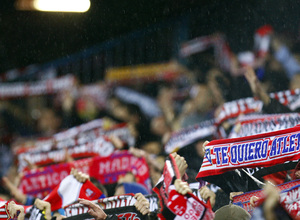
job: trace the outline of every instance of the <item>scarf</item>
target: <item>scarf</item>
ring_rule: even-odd
[[[165,146],[165,152],[169,154],[170,153],[175,152],[184,147],[196,141],[197,140],[213,135],[215,131],[214,120],[208,120],[206,121],[200,122],[200,123],[181,130],[172,134],[171,137]]]
[[[300,156],[298,153],[300,146],[300,126],[278,131],[261,134],[240,138],[217,140],[211,141],[205,148],[205,157],[197,177],[197,179],[208,176],[217,175],[227,172],[227,171],[244,168],[267,167],[293,160],[298,160]]]
[[[66,75],[66,76],[58,78],[34,82],[28,83],[30,82],[10,83],[1,83],[0,86],[0,99],[5,99],[21,97],[32,96],[49,94],[53,94],[64,90],[71,89],[75,84],[75,77],[71,75]]]
[[[251,214],[253,212],[253,208],[250,204],[250,198],[253,196],[260,198],[264,197],[263,190],[254,190],[256,191],[252,191],[241,194],[233,197],[233,204],[237,205],[243,208]],[[295,180],[293,181],[288,182],[278,185],[277,184],[278,189],[283,192],[284,191],[290,189],[291,189],[296,186],[299,186],[300,182],[300,180]]]
[[[261,112],[263,105],[262,101],[254,99],[255,98],[249,97],[228,102],[227,102],[222,105],[220,113],[217,115],[216,120],[216,124],[217,126],[221,124],[223,122],[229,119],[235,118],[242,114],[258,113]],[[273,98],[277,100],[282,104],[288,107],[293,111],[300,107],[300,89],[297,89],[293,90],[289,90],[272,93],[269,94],[271,98]]]
[[[103,194],[97,187],[93,185],[91,181],[87,180],[83,183],[78,182],[74,177],[73,175],[69,175],[62,180],[59,185],[54,188],[54,189],[44,200],[50,203],[51,205],[51,211],[53,211],[57,210],[78,200],[78,198],[81,198],[89,200],[94,200],[99,198],[104,195]]]
[[[174,219],[178,220],[185,219],[203,219],[208,220],[213,218],[214,214],[209,206],[204,203],[198,199],[195,195],[191,193],[187,193],[186,195],[182,195],[178,193],[175,189],[174,182],[176,178],[181,178],[176,164],[174,159],[172,155],[169,155],[169,159],[166,160],[162,177],[160,179],[156,185],[153,189],[158,196],[160,200],[161,208],[161,213],[158,215],[159,219],[170,219],[170,216],[166,217],[163,213],[165,213],[165,209],[169,210],[175,215]]]
[[[64,148],[55,148],[49,151],[41,151],[29,152],[23,153],[18,155],[19,170],[24,170],[27,165],[26,159],[30,158],[30,162],[35,165],[40,166],[44,166],[52,164],[60,163],[65,161],[66,151],[67,149],[68,154],[74,159],[84,158],[96,156],[104,156],[102,157],[108,156],[113,153],[115,149],[113,144],[110,141],[110,139],[104,136],[100,136],[92,141],[82,144],[73,146],[69,146]]]
[[[243,137],[253,135],[270,132],[273,131],[281,130],[293,127],[299,124],[300,122],[300,114],[296,113],[286,113],[288,114],[284,114],[254,115],[245,115],[241,117],[238,118],[235,124],[235,125],[229,135],[228,138],[232,138]]]
[[[145,158],[138,158],[132,155],[127,151],[117,151],[106,157],[96,156],[96,157],[78,160],[71,162],[52,165],[45,167],[24,171],[24,174],[21,179],[19,187],[23,193],[31,195],[36,197],[43,198],[51,192],[65,177],[69,175],[72,167],[95,178],[103,184],[109,184],[116,183],[120,175],[124,175],[128,172],[132,172],[138,183],[142,184],[150,193],[151,186],[150,182],[149,169]]]

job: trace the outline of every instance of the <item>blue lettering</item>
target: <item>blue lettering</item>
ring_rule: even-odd
[[[245,158],[245,161],[248,161],[248,156],[247,158],[248,154],[248,148],[249,144],[247,143],[245,146],[245,150],[244,154]]]
[[[243,162],[244,148],[244,144],[240,144],[239,146],[238,144],[238,162]]]
[[[248,158],[249,160],[253,160],[254,156],[253,148],[255,147],[255,143],[250,143],[249,146],[249,154]]]
[[[296,135],[297,139],[297,146],[296,151],[298,151],[300,146],[300,133],[299,133]]]
[[[231,162],[234,164],[236,164],[237,160],[237,145],[233,145],[230,150],[231,158]]]
[[[260,153],[261,149],[262,142],[261,141],[257,141],[259,142],[256,142],[255,147],[255,153],[254,158],[256,159],[260,159],[261,157]]]
[[[272,144],[270,152],[270,157],[272,157],[276,156],[276,146],[277,148],[276,144],[277,146],[276,140],[278,139],[275,138],[272,143]]]
[[[228,147],[222,147],[222,164],[228,164],[228,160],[227,151]]]
[[[296,135],[294,134],[290,136],[289,153],[290,152],[296,151],[295,150],[295,144],[294,140]]]
[[[277,151],[277,155],[279,155],[281,151],[282,143],[282,142],[284,138],[285,137],[281,137],[277,138],[277,147],[278,147]]]
[[[287,136],[285,136],[284,139],[283,147],[282,154],[288,153],[289,148],[288,148],[286,143],[287,141]]]
[[[269,141],[267,140],[265,140],[262,145],[261,153],[261,157],[264,159],[267,158],[268,144]]]
[[[220,165],[221,162],[220,161],[219,154],[221,150],[221,147],[215,147],[214,150],[216,157],[218,166],[219,165]]]

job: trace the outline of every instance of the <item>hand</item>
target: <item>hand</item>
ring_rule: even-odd
[[[259,199],[259,197],[253,196],[250,198],[250,204],[253,208],[256,207],[256,203]]]
[[[85,181],[90,179],[89,175],[81,172],[78,172],[78,170],[73,168],[72,168],[71,172],[71,176],[72,174],[78,182],[82,183],[86,182]]]
[[[249,84],[252,91],[253,95],[258,97],[265,105],[268,105],[270,102],[271,101],[270,98],[266,92],[262,87],[262,86],[259,80],[258,80],[254,71],[253,68],[248,68],[245,73],[245,77],[247,80]]]
[[[73,157],[69,154],[68,149],[69,148],[65,148],[65,162],[69,163],[74,161]]]
[[[35,206],[42,211],[45,211],[45,216],[47,220],[50,220],[51,218],[51,204],[48,202],[41,200],[37,198],[34,203]]]
[[[107,216],[103,210],[102,211],[101,207],[94,203],[90,201],[82,199],[79,199],[79,203],[87,206],[90,208],[88,212],[91,215],[96,219],[94,220],[105,220]]]
[[[38,166],[32,163],[31,162],[26,156],[24,159],[24,160],[27,164],[29,169],[36,169],[37,167]]]
[[[233,197],[244,193],[245,192],[231,192],[230,195],[230,200],[233,201]]]
[[[13,198],[17,201],[23,204],[25,204],[27,197],[27,196],[20,191],[7,177],[2,177],[2,180],[3,184],[8,190]]]
[[[279,192],[275,186],[270,183],[267,183],[264,188],[264,193],[266,197],[266,199],[264,203],[263,208],[266,220],[271,220],[276,219],[276,217],[274,213],[274,210],[277,205],[279,202],[280,197]]]
[[[132,147],[130,147],[129,150],[130,153],[136,157],[141,158],[141,157],[145,157],[146,159],[147,153],[143,150]]]
[[[204,186],[200,188],[199,191],[201,197],[206,201],[209,199],[211,206],[212,207],[214,207],[215,203],[216,194],[212,191],[206,186]]]
[[[185,173],[188,166],[184,157],[182,157],[175,152],[171,154],[173,156],[179,171],[181,177],[183,177],[183,176]]]
[[[62,215],[58,212],[56,212],[58,211],[54,212],[53,217],[56,217],[56,220],[62,220],[68,217]]]
[[[188,193],[192,193],[192,191],[189,187],[188,183],[183,181],[180,179],[176,179],[174,184],[175,186],[176,191],[179,193],[183,195],[186,195]]]
[[[149,210],[150,204],[143,194],[139,193],[138,193],[136,194],[135,194],[134,198],[137,200],[134,205],[135,205],[136,209],[142,213],[142,215],[145,215],[150,213],[150,208]]]
[[[7,211],[8,211],[11,218],[15,219],[17,216],[17,220],[23,220],[25,219],[24,208],[23,206],[15,204],[15,203],[16,202],[12,201],[8,203],[7,207]]]
[[[110,135],[109,138],[111,142],[114,146],[116,149],[122,149],[123,147],[123,143],[122,141],[118,136],[114,135]]]

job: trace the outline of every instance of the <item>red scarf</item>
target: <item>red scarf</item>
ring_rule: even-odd
[[[174,219],[178,220],[191,219],[197,219],[208,220],[213,219],[214,215],[210,207],[201,201],[192,193],[188,193],[184,196],[178,193],[175,189],[174,182],[176,178],[181,178],[176,164],[174,159],[172,155],[169,155],[169,159],[166,160],[164,170],[162,176],[156,185],[153,189],[159,197],[161,206],[161,212],[165,208],[167,208],[176,215]],[[158,215],[159,219],[166,219],[166,217],[161,213]]]
[[[239,138],[216,140],[210,142],[205,148],[206,154],[199,172],[197,176],[197,180],[202,177],[221,174],[231,170],[244,168],[267,167],[288,161],[297,160],[300,158],[300,154],[298,153],[300,150],[300,126],[278,131]]]
[[[264,197],[263,190],[255,190],[257,191],[252,191],[236,196],[233,197],[233,204],[240,206],[250,213],[250,215],[253,211],[253,207],[250,204],[250,198],[253,196],[255,196],[259,198],[263,198]],[[277,186],[280,191],[285,191],[285,190],[294,188],[295,186],[299,186],[300,182],[300,180],[294,180],[296,181],[291,181]]]
[[[41,168],[25,171],[20,183],[20,188],[23,193],[35,196],[41,198],[43,198],[51,192],[70,172],[73,167],[99,180],[103,184],[109,184],[116,183],[120,175],[124,175],[128,172],[132,172],[135,176],[138,183],[142,184],[150,191],[151,187],[150,182],[149,169],[145,159],[143,158],[138,158],[125,151],[117,151],[107,157],[101,157],[99,156],[91,158],[78,160],[70,163],[59,164]]]

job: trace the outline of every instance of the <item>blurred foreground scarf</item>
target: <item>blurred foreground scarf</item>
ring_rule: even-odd
[[[87,180],[83,183],[78,182],[74,177],[73,175],[70,175],[65,178],[61,182],[44,200],[50,203],[51,205],[51,211],[53,211],[57,210],[78,200],[78,198],[84,198],[82,199],[92,200],[99,199],[103,194],[91,181]]]
[[[214,218],[214,214],[209,206],[201,201],[194,194],[190,193],[183,195],[179,194],[175,189],[174,183],[175,179],[181,178],[176,164],[174,159],[172,155],[169,155],[169,159],[166,160],[164,170],[162,176],[156,185],[153,189],[159,197],[161,206],[161,213],[158,214],[159,219],[165,220],[166,219],[172,219],[179,220],[188,219],[209,220]],[[170,210],[173,214],[166,216],[166,210]]]

